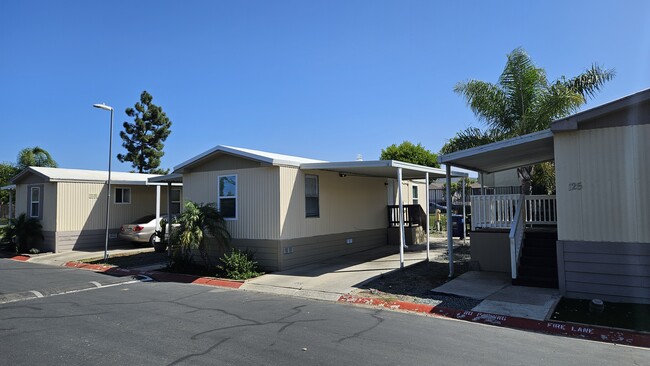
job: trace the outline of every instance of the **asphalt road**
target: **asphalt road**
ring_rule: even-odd
[[[115,285],[77,292],[0,304],[0,365],[183,365],[338,365],[342,364],[369,365],[622,365],[647,364],[650,354],[648,350],[539,334],[405,313],[234,290],[228,290],[188,284],[144,282],[115,284],[128,279],[113,279]],[[52,271],[50,277],[65,276],[67,281],[82,283],[90,278],[105,278],[105,276],[80,270]],[[23,291],[44,286],[28,276],[14,276],[11,288]],[[0,291],[5,291],[5,273],[21,271],[21,267],[0,258]],[[26,263],[25,273],[39,270]]]

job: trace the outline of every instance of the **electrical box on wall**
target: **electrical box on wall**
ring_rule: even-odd
[[[351,244],[353,243],[353,239],[352,238],[348,238],[347,240],[346,238],[346,244]]]

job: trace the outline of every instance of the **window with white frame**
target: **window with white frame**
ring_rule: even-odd
[[[171,202],[170,200],[171,206],[171,214],[175,214],[180,213],[181,203],[181,190],[178,188],[171,190]]]
[[[117,204],[130,204],[131,202],[131,189],[129,188],[115,188],[115,201],[113,201]]]
[[[222,216],[227,219],[237,219],[237,175],[229,175],[227,176],[218,176],[218,209]]]
[[[30,190],[30,217],[39,217],[40,215],[40,210],[41,196],[40,187],[31,187]]]
[[[306,217],[319,217],[319,184],[317,175],[305,175],[305,207]]]
[[[415,186],[412,186],[412,201],[413,205],[414,205],[418,204],[419,198],[418,193],[418,189],[417,185],[413,185]]]

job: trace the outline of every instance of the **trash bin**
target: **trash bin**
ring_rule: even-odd
[[[462,215],[452,215],[452,236],[455,237],[459,237],[460,239],[464,239],[464,230],[463,232],[464,219]]]

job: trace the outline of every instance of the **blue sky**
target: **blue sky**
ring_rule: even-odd
[[[0,161],[15,162],[19,149],[38,145],[48,150],[63,168],[103,169],[107,167],[109,113],[91,106],[103,102],[115,108],[113,156],[124,151],[118,135],[127,118],[123,110],[138,101],[140,93],[147,89],[173,122],[161,166],[168,169],[208,149],[221,144],[334,161],[354,160],[359,153],[367,160],[377,159],[383,147],[406,140],[421,144],[435,152],[460,129],[480,125],[461,97],[451,91],[456,82],[474,79],[496,82],[504,66],[507,54],[519,45],[526,49],[538,66],[546,69],[549,79],[576,75],[594,63],[616,70],[617,76],[584,108],[589,108],[650,87],[650,1],[370,1],[33,1],[1,0],[0,9]],[[113,170],[130,171],[132,167],[113,158]]]

